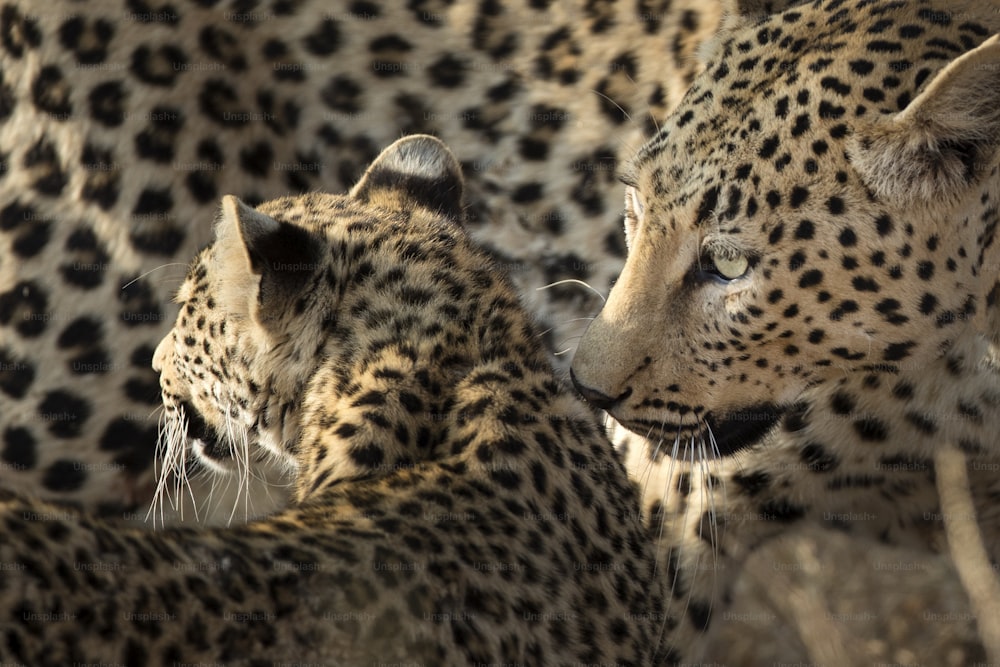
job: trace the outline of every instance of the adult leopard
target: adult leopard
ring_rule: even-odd
[[[807,521],[896,544],[922,544],[941,524],[932,458],[938,449],[957,445],[968,457],[984,533],[995,560],[1000,556],[1000,474],[1000,373],[997,356],[1000,339],[1000,38],[1000,4],[993,2],[832,1],[791,3],[734,3],[721,34],[705,48],[706,67],[677,108],[625,169],[628,260],[606,303],[580,342],[572,366],[573,381],[590,402],[614,416],[631,475],[644,484],[644,507],[664,536],[660,544],[677,600],[697,629],[708,629],[744,558],[767,540]],[[693,643],[682,627],[672,643],[682,648]]]

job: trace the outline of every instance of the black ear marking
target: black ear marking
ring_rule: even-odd
[[[262,326],[279,318],[309,285],[313,277],[319,271],[323,255],[323,243],[306,229],[284,222],[280,222],[250,207],[234,196],[225,196],[222,205],[222,214],[217,232],[217,243],[231,248],[235,246],[241,247],[248,272],[259,277],[255,317]]]
[[[363,202],[375,202],[385,205],[392,203],[401,208],[407,208],[415,205],[443,214],[456,221],[461,220],[464,184],[459,163],[442,141],[430,135],[411,135],[397,141],[385,149],[372,164],[359,182],[351,191],[352,196]]]

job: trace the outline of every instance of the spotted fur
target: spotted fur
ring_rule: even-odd
[[[151,354],[177,312],[170,299],[191,256],[210,239],[212,215],[224,193],[236,194],[251,207],[268,199],[318,190],[340,192],[354,183],[381,148],[404,134],[423,132],[440,136],[457,152],[467,184],[466,225],[510,273],[554,351],[564,349],[597,303],[593,292],[572,283],[538,289],[563,280],[582,280],[604,289],[620,268],[623,257],[615,166],[649,135],[667,108],[677,103],[698,66],[691,54],[719,19],[716,5],[693,0],[618,3],[569,0],[468,3],[290,2],[176,2],[124,0],[105,2],[3,0],[0,4],[0,271],[0,481],[7,488],[110,513],[145,509],[151,492],[159,394]],[[202,508],[229,519],[233,501],[217,497]],[[189,470],[212,468],[201,458]]]
[[[644,484],[644,508],[663,535],[661,547],[673,573],[675,603],[686,610],[689,624],[676,630],[672,644],[687,650],[723,604],[740,562],[765,540],[807,521],[895,543],[928,545],[940,526],[932,458],[938,447],[955,444],[969,457],[982,524],[995,559],[1000,555],[997,508],[1000,411],[998,295],[1000,291],[1000,141],[1000,6],[993,2],[829,1],[761,5],[734,3],[722,33],[703,50],[707,66],[675,111],[624,171],[629,258],[605,305],[581,341],[571,369],[580,392],[614,417],[631,474]]]
[[[185,430],[189,437],[273,449],[294,467],[298,481],[291,508],[266,519],[232,528],[176,528],[153,532],[102,522],[92,516],[10,498],[0,502],[0,562],[7,564],[1,586],[0,654],[24,664],[228,662],[242,664],[284,661],[353,665],[401,661],[428,664],[652,664],[657,625],[647,612],[663,607],[633,487],[589,409],[555,379],[544,348],[510,283],[457,224],[462,188],[459,164],[437,139],[416,135],[390,146],[348,196],[317,194],[273,200],[253,209],[232,196],[224,198],[213,244],[197,256],[178,294],[179,319],[155,352],[169,429]]]

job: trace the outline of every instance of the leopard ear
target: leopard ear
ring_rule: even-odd
[[[405,210],[418,206],[443,214],[457,221],[462,219],[462,201],[464,186],[460,164],[444,143],[431,135],[411,135],[398,140],[381,152],[349,194],[364,203]]]
[[[231,195],[223,197],[221,211],[216,226],[215,256],[220,268],[222,297],[233,314],[246,311],[264,328],[274,331],[295,306],[319,269],[323,251],[320,242],[307,230],[275,219],[250,207],[236,197]]]
[[[898,114],[857,129],[850,139],[848,150],[853,166],[867,185],[878,197],[890,202],[911,205],[916,201],[928,202],[953,200],[966,192],[969,186],[989,173],[1000,151],[1000,36],[994,36],[949,64],[937,75],[923,92]]]

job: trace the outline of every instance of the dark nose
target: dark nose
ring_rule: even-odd
[[[588,387],[579,382],[571,368],[570,373],[570,377],[573,385],[580,395],[590,404],[599,409],[607,411],[619,401],[598,391]]]

